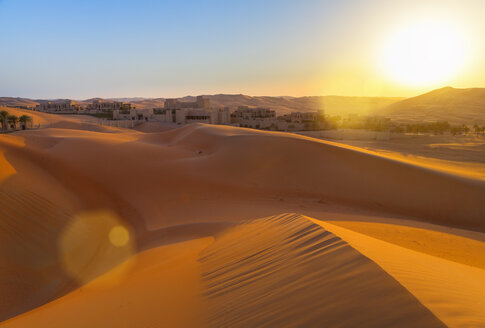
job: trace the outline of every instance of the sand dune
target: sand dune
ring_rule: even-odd
[[[197,327],[201,321],[202,304],[199,296],[202,288],[200,280],[200,266],[197,261],[197,253],[211,241],[211,238],[194,240],[149,250],[140,254],[129,261],[67,295],[57,300],[35,310],[3,323],[3,327],[109,327]]]
[[[409,291],[418,298],[420,302],[430,310],[449,327],[482,327],[485,323],[485,270],[465,265],[436,256],[432,256],[371,238],[355,232],[340,228],[330,224],[319,221],[313,221],[318,224],[333,231],[338,236],[346,240],[355,249],[371,259],[403,285]],[[460,244],[454,244],[458,238],[451,236],[447,236],[440,239],[454,245],[457,251],[463,251]],[[403,232],[399,226],[386,229],[386,235],[390,237]],[[430,241],[433,250],[441,250],[441,246],[435,242]],[[464,257],[483,256],[483,252],[471,254],[467,253]],[[408,236],[413,236],[408,231]]]
[[[172,202],[175,208],[184,197],[196,202],[204,200],[202,195],[217,194],[224,190],[228,195],[245,193],[249,190],[258,193],[277,195],[303,195],[430,219],[434,222],[483,230],[485,182],[444,173],[421,166],[394,160],[372,153],[334,143],[281,133],[271,133],[252,130],[199,125],[192,125],[175,130],[152,134],[130,132],[110,134],[67,130],[46,130],[26,133],[26,145],[37,136],[49,137],[63,140],[47,151],[54,160],[109,189],[138,209],[143,217],[160,216],[167,208],[165,202]],[[160,193],[146,195],[146,190],[160,190]],[[186,181],[190,189],[180,185],[179,181]]]
[[[15,97],[0,97],[0,106],[27,106],[34,107],[39,104],[38,103],[37,101],[31,99]]]
[[[69,128],[78,130],[83,128],[87,130],[101,131],[103,129],[110,129],[107,127],[102,127],[93,123],[97,123],[98,119],[92,116],[84,115],[56,115],[28,110],[15,108],[3,107],[0,106],[0,110],[8,111],[10,115],[15,115],[19,117],[23,115],[30,115],[33,119],[33,125],[35,128],[40,126],[44,128],[49,127],[59,127],[69,129]]]
[[[8,191],[0,191],[1,220],[0,225],[1,278],[0,283],[1,294],[0,299],[0,306],[2,318],[10,314],[17,314],[29,310],[35,306],[51,300],[53,296],[66,288],[67,280],[63,271],[57,263],[57,249],[56,236],[58,231],[69,219],[68,213],[63,211],[47,200],[33,193]]]
[[[444,88],[437,89],[419,96],[402,100],[379,110],[381,114],[391,117],[396,121],[405,122],[447,121],[451,124],[465,124],[469,125],[478,124],[482,125],[485,124],[485,88],[475,88],[461,89],[449,87]]]
[[[370,150],[388,157],[394,158],[400,161],[410,162],[436,170],[437,169],[468,177],[485,179],[485,139],[479,136],[474,135],[462,136],[440,135],[403,135],[388,140],[368,140],[364,141],[350,140],[340,141],[349,145]]]
[[[298,215],[283,215],[247,223],[228,230],[200,254],[206,290],[204,295],[208,298],[208,327],[254,327],[261,326],[290,327],[294,326],[363,327],[409,326],[418,327],[442,327],[442,323],[391,277],[371,261],[354,250],[343,240]]]
[[[479,307],[481,289],[472,286],[483,281],[483,262],[478,254],[484,249],[485,181],[390,158],[357,148],[289,134],[198,124],[154,133],[104,127],[81,119],[43,114],[40,118],[53,127],[0,135],[0,205],[1,281],[0,319],[6,327],[94,325],[139,326],[247,326],[265,322],[274,326],[323,325],[350,327],[366,322],[370,326],[466,326],[480,326],[484,317]],[[255,219],[285,212],[299,212],[320,220],[353,219],[361,223],[339,226],[294,215]],[[400,227],[401,221],[390,217],[411,220],[430,233],[424,235],[408,227]],[[450,227],[462,227],[476,232],[457,238],[458,230]],[[413,240],[423,241],[432,235],[424,246],[413,246]],[[381,251],[379,245],[390,242],[389,251]],[[378,228],[370,222],[390,223]]]
[[[60,299],[4,323],[4,327],[62,327],[66,326],[81,327],[99,324],[106,326],[173,326],[243,327],[264,325],[282,327],[289,326],[386,327],[390,326],[417,327],[460,327],[480,327],[484,324],[483,290],[485,271],[381,241],[328,223],[294,214],[287,214],[237,224],[207,237],[153,248],[142,252],[116,268]],[[401,228],[397,226],[387,230],[390,236],[398,234]],[[88,314],[72,323],[72,318],[79,312]],[[97,304],[103,304],[103,311],[96,311]]]
[[[296,215],[283,215],[249,222],[230,228],[213,238],[204,238],[156,248],[141,253],[131,260],[63,298],[5,323],[5,327],[26,327],[33,325],[40,327],[82,327],[95,325],[112,326],[150,326],[156,323],[161,326],[173,326],[241,327],[266,325],[279,327],[294,326],[377,327],[395,326],[410,327],[443,327],[444,325],[410,293],[372,261],[358,253],[343,240],[313,223],[307,218]],[[90,313],[75,322],[70,321],[79,311]],[[94,310],[99,302],[103,304],[103,312]],[[116,315],[121,307],[123,316]]]

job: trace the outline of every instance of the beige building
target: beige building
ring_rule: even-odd
[[[113,110],[113,120],[123,120],[144,121],[148,121],[153,119],[154,118],[154,114],[153,109],[138,109],[132,108],[128,110],[123,110],[117,109]]]
[[[105,113],[115,111],[113,110],[129,111],[132,107],[130,103],[118,102],[112,102],[104,101],[97,99],[92,101],[92,104],[88,105],[86,109],[87,109],[88,112],[101,113]]]
[[[210,103],[210,99],[207,99],[202,96],[197,96],[195,102],[182,102],[177,99],[166,99],[164,103],[164,108],[167,109],[185,109],[187,108],[192,109],[196,108],[199,109],[203,108],[204,109],[210,109],[211,107]]]
[[[51,113],[70,113],[78,111],[82,109],[81,106],[75,104],[73,101],[69,100],[64,100],[66,101],[52,101],[42,102],[33,109],[36,111]]]
[[[177,99],[167,99],[164,104],[164,109],[154,115],[154,119],[162,122],[180,124],[178,125],[193,123],[220,124],[225,125],[231,124],[229,108],[211,108],[210,99],[207,99],[202,96],[198,96],[194,102],[182,102]]]
[[[265,129],[285,131],[295,131],[314,130],[321,129],[324,125],[325,118],[322,110],[314,112],[295,112],[277,117],[275,111],[268,108],[253,108],[246,106],[239,106],[238,109],[231,114],[231,122],[236,125],[243,127],[259,129]]]
[[[167,99],[165,102],[165,108],[151,109],[117,109],[113,110],[113,119],[117,120],[148,121],[155,121],[180,125],[192,123],[221,124],[230,124],[230,113],[229,108],[211,108],[209,99],[198,96],[195,102],[182,102],[176,99]]]
[[[259,129],[277,129],[277,124],[276,115],[275,111],[268,108],[251,108],[247,106],[239,106],[238,109],[231,114],[231,123],[236,124],[242,127],[245,127]]]
[[[295,131],[316,130],[320,129],[324,126],[325,118],[323,110],[319,110],[314,112],[295,112],[278,117],[278,126],[280,130],[291,131]]]
[[[97,113],[95,114],[104,113],[108,113],[114,111],[114,110],[129,111],[132,107],[130,103],[104,101],[97,99],[92,101],[92,103],[88,105],[84,108],[71,100],[59,101],[53,101],[43,102],[36,106],[34,110],[43,112],[54,113],[74,113],[78,112]]]
[[[168,122],[172,121],[174,123],[178,124],[201,123],[211,124],[226,125],[230,124],[230,113],[229,108],[222,108],[218,109],[208,108],[210,109],[202,108],[183,108],[175,110],[175,115],[171,110],[167,110],[166,115],[166,121]]]
[[[321,110],[314,112],[295,112],[285,115],[279,117],[279,119],[283,120],[289,123],[312,123],[317,122],[323,119],[325,113]]]

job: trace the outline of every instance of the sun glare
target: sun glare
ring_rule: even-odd
[[[414,23],[397,30],[389,35],[389,39],[381,51],[380,64],[388,77],[398,83],[415,86],[426,86],[443,83],[457,75],[465,62],[466,50],[466,44],[464,34],[455,26],[441,22],[429,21]]]

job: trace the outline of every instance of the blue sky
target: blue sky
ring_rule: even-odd
[[[383,31],[397,19],[406,18],[404,13],[423,9],[422,1],[357,1],[353,0],[331,1],[316,0],[292,1],[220,1],[212,0],[204,1],[102,0],[64,1],[16,0],[0,0],[0,96],[14,96],[38,98],[71,98],[139,96],[150,97],[182,96],[190,94],[239,93],[255,95],[313,95],[330,94],[375,95],[407,95],[418,90],[396,86],[373,88],[378,75],[372,68],[373,57]],[[480,7],[480,1],[453,1],[452,11],[465,20]],[[469,77],[457,84],[481,84],[479,77]],[[443,0],[433,2],[440,10],[446,7]]]

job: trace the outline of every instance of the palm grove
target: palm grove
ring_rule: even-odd
[[[27,123],[32,121],[31,117],[27,115],[23,115],[19,117],[15,115],[10,114],[7,110],[3,110],[1,111],[0,112],[0,120],[2,131],[8,131],[9,129],[13,130],[17,130],[19,127],[19,123],[21,123],[23,128],[26,128],[27,124]]]

